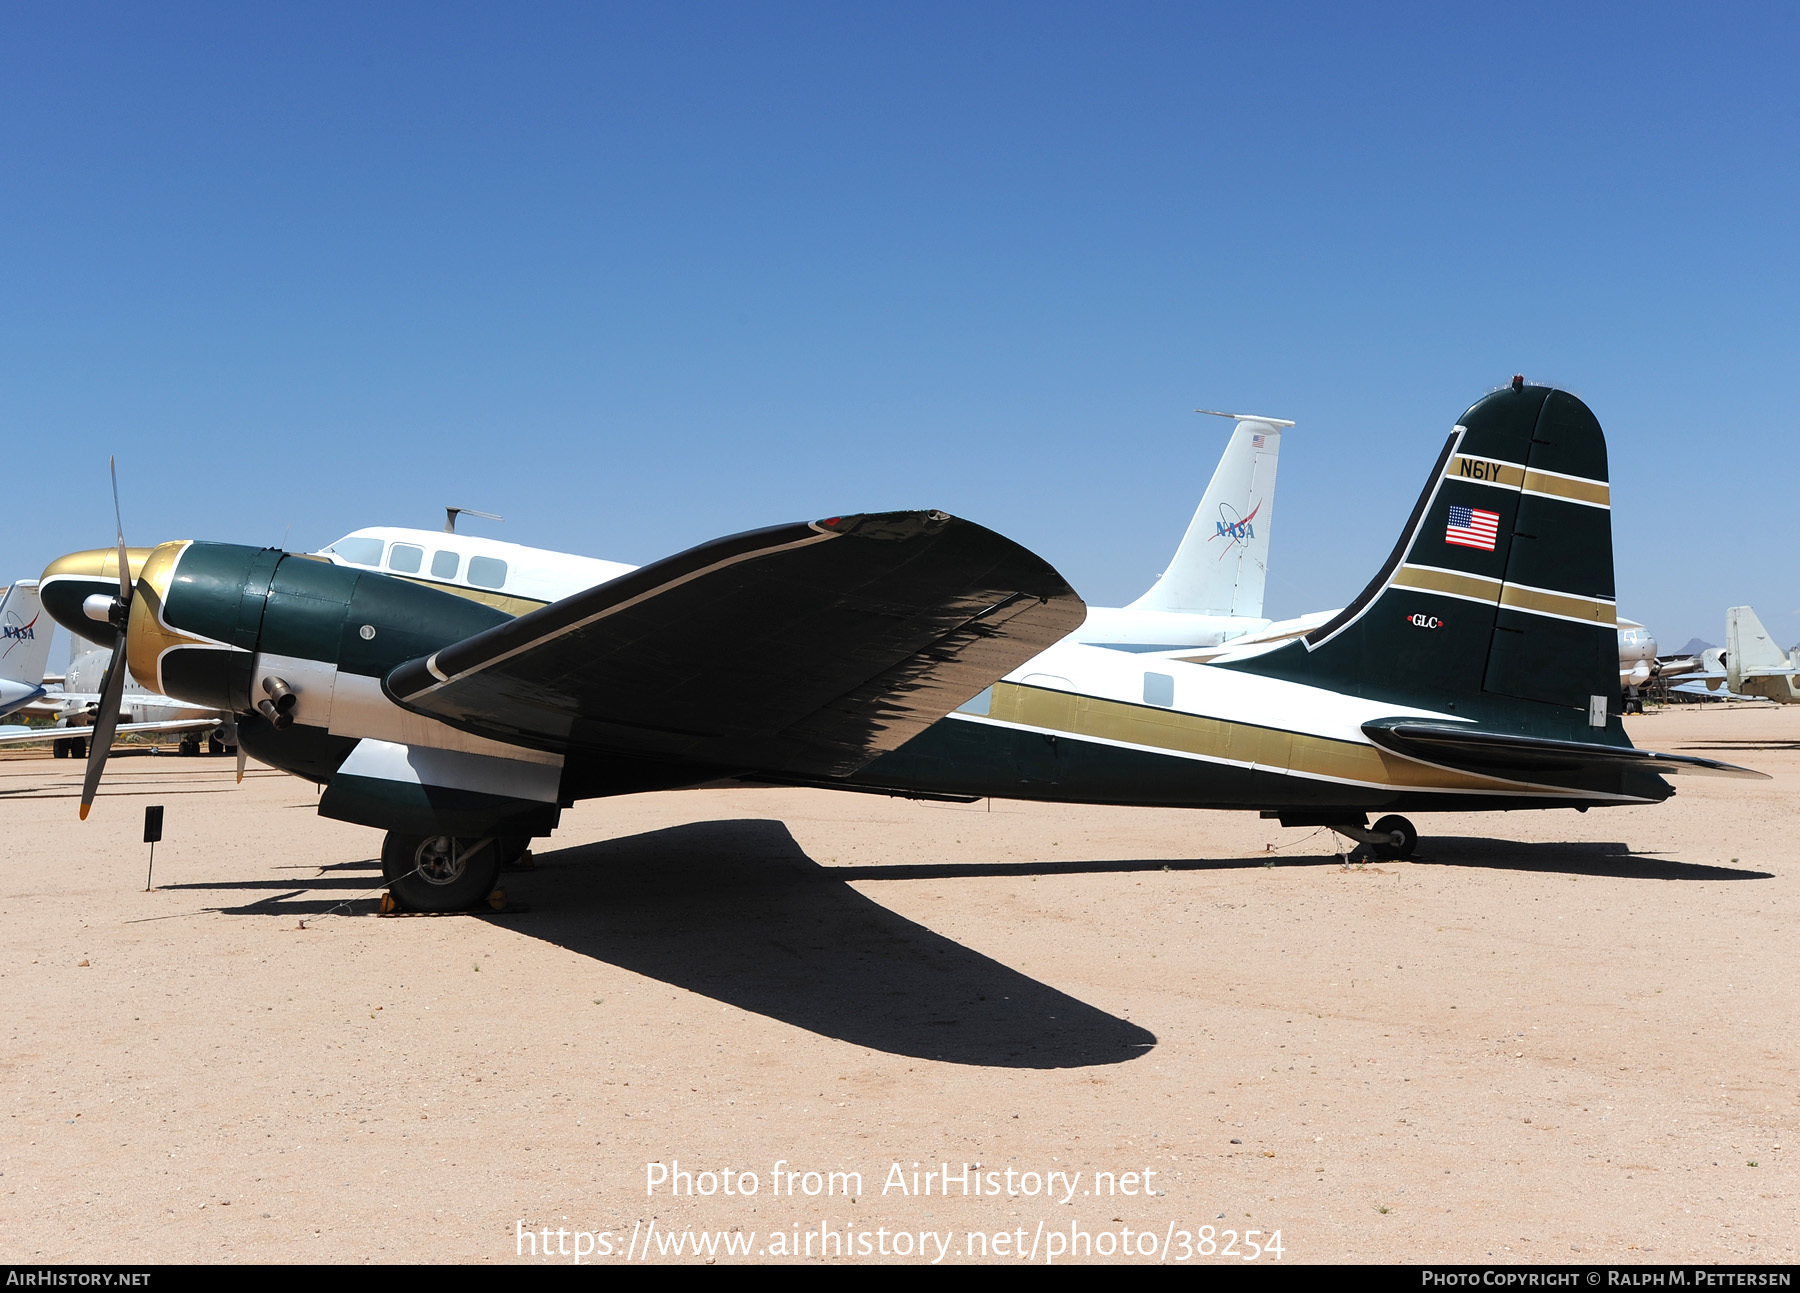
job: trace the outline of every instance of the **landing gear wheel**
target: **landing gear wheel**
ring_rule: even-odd
[[[500,857],[493,839],[406,835],[390,831],[382,847],[382,872],[399,907],[418,912],[460,912],[476,906],[493,891],[500,871]]]
[[[1379,844],[1371,847],[1378,858],[1393,860],[1410,858],[1418,845],[1418,834],[1413,824],[1406,818],[1396,815],[1387,815],[1374,822],[1372,829],[1375,834],[1400,835],[1399,843]]]
[[[207,739],[207,753],[211,756],[221,756],[227,752],[225,745],[215,737],[209,736]]]

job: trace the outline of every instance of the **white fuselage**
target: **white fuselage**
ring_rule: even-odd
[[[407,528],[377,526],[357,530],[315,554],[343,566],[373,570],[480,599],[496,598],[548,604],[635,570],[635,566],[456,533]]]

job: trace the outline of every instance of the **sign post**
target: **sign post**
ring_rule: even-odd
[[[146,881],[146,892],[151,892],[151,879],[153,872],[155,843],[161,839],[163,823],[164,809],[162,805],[146,806],[143,840],[150,845],[150,858]]]

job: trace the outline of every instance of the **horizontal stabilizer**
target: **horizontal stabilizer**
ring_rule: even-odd
[[[1391,719],[1363,724],[1362,731],[1377,744],[1402,755],[1471,772],[1491,773],[1555,784],[1583,783],[1595,775],[1612,776],[1624,773],[1663,775],[1683,773],[1770,780],[1768,774],[1714,760],[1616,746],[1548,739]]]

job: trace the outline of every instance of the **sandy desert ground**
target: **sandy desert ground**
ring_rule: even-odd
[[[1234,814],[920,802],[812,791],[700,791],[582,803],[505,887],[510,909],[480,916],[377,918],[377,833],[316,818],[312,785],[256,767],[238,788],[227,759],[116,758],[92,819],[76,823],[79,763],[16,755],[0,761],[4,1025],[0,1232],[10,1262],[516,1261],[547,1240],[560,1261],[681,1260],[719,1231],[764,1260],[798,1243],[913,1262],[966,1257],[976,1232],[993,1260],[1046,1260],[1060,1236],[1108,1234],[1114,1261],[1202,1260],[1203,1235],[1280,1232],[1281,1261],[1795,1261],[1800,912],[1800,709],[1660,712],[1629,721],[1637,744],[1720,757],[1774,773],[1767,783],[1687,778],[1667,805],[1606,811],[1422,816],[1419,860],[1347,867],[1325,837]],[[149,894],[141,809],[168,806]],[[651,1163],[713,1194],[646,1193]]]

